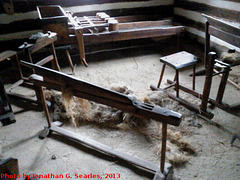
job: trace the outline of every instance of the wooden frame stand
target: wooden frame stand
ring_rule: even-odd
[[[210,44],[211,36],[214,36],[224,41],[237,47],[240,47],[240,28],[231,24],[227,22],[204,14],[202,15],[207,19],[206,23],[205,32],[205,64],[206,66],[209,62],[208,58],[207,60],[207,55],[210,51]],[[240,63],[234,63],[230,64],[219,61],[216,56],[215,58],[215,62],[214,66],[224,69],[221,71],[214,70],[215,73],[212,75],[221,75],[221,81],[218,90],[217,96],[215,100],[211,100],[212,105],[212,109],[215,105],[216,106],[226,111],[232,111],[239,110],[240,108],[240,103],[232,104],[234,105],[229,105],[223,102],[222,101],[227,83],[228,82],[229,82],[237,88],[240,89],[240,87],[230,80],[228,78],[232,67],[240,65]]]
[[[33,68],[38,75],[31,75],[29,78],[32,83],[41,89],[41,97],[44,110],[47,118],[48,126],[41,135],[42,139],[53,132],[54,132],[73,140],[84,145],[89,146],[97,151],[102,152],[109,155],[123,160],[148,172],[156,174],[155,179],[164,179],[171,165],[165,162],[166,145],[167,133],[167,124],[178,126],[181,121],[181,114],[156,106],[140,102],[130,97],[117,92],[111,91],[83,81],[59,72],[43,67],[25,62],[20,63],[28,67]],[[152,164],[146,161],[128,155],[112,148],[66,130],[60,126],[59,128],[59,123],[52,122],[48,109],[46,102],[45,96],[43,91],[43,87],[45,87],[61,91],[62,87],[67,87],[72,90],[73,95],[79,97],[93,101],[113,107],[130,113],[138,117],[149,119],[153,119],[159,121],[163,123],[163,131],[161,160],[160,167]]]

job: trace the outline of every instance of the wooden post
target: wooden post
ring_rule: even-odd
[[[166,156],[165,158],[166,154],[166,149],[167,133],[167,123],[162,123],[162,145],[161,154],[161,158],[160,169],[163,174],[164,174],[165,162]]]
[[[207,105],[210,93],[211,87],[212,82],[213,74],[214,65],[216,57],[216,53],[214,52],[210,52],[209,55],[207,66],[205,81],[203,92],[202,101],[200,108],[202,111],[206,111],[207,109]]]
[[[210,45],[210,40],[209,27],[209,23],[210,22],[206,21],[205,28],[205,45],[204,60],[205,69],[208,63],[207,60],[208,60],[208,56]]]

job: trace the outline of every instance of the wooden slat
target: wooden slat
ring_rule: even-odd
[[[30,54],[31,54],[37,51],[50,44],[56,41],[57,40],[57,36],[54,36],[50,38],[44,38],[44,40],[42,41],[36,42],[36,44],[32,47],[31,47],[28,49]]]
[[[53,55],[49,55],[49,56],[36,63],[36,65],[40,65],[41,66],[49,62],[54,59]]]
[[[162,20],[158,21],[151,21],[135,22],[125,23],[121,23],[117,24],[119,25],[119,30],[129,29],[140,28],[156,27],[162,26],[165,25],[170,25],[172,24],[171,20]]]
[[[210,34],[218,38],[231,44],[237,47],[240,47],[240,36],[233,35],[227,32],[221,30],[212,26],[209,26],[209,34]]]

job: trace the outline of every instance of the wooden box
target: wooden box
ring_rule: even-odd
[[[56,32],[58,37],[67,38],[68,38],[69,34],[68,25],[68,19],[65,12],[62,8],[61,6],[55,5],[51,5],[49,6],[37,6],[37,9],[40,20],[42,25],[43,31],[45,33],[48,31]]]

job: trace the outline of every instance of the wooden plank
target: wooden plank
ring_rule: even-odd
[[[7,58],[11,58],[13,56],[17,55],[17,52],[15,51],[5,51],[1,53],[0,54],[0,62],[7,59]]]
[[[144,169],[152,173],[155,173],[159,171],[160,167],[149,162],[132,156],[105,145],[93,140],[87,138],[80,135],[64,129],[65,128],[58,127],[54,125],[52,125],[51,128],[52,131],[71,139],[86,146],[96,150],[102,153],[107,154],[116,158],[118,158],[128,162],[136,166]],[[163,173],[162,176],[163,177],[164,177]],[[169,168],[169,165],[165,165],[168,166]]]
[[[237,36],[221,30],[215,27],[211,26],[209,26],[209,34],[210,34],[220,39],[233,45],[237,47],[240,47],[240,36]]]
[[[26,20],[21,20],[12,22],[7,24],[0,24],[0,33],[1,35],[4,34],[16,33],[17,32],[28,31],[32,30],[41,29],[41,25],[40,24],[39,19],[24,19]]]
[[[140,28],[156,27],[157,27],[165,25],[171,25],[172,23],[172,21],[170,20],[161,20],[159,21],[149,21],[137,22],[123,23],[119,23],[119,30],[129,29]]]
[[[177,0],[175,3],[175,7],[183,8],[184,9],[197,12],[206,14],[222,18],[226,18],[226,17],[230,20],[232,20],[238,22],[239,22],[239,11],[230,10],[228,9],[224,9],[224,5],[223,4],[222,8],[212,6],[199,2],[190,1],[182,0]]]
[[[36,65],[40,65],[41,66],[49,62],[54,59],[53,55],[50,55],[40,61],[36,63]]]
[[[133,15],[129,16],[125,15],[126,16],[121,16],[113,17],[117,20],[118,20],[119,23],[133,22],[140,21],[151,21],[158,20],[162,19],[162,16],[160,15]],[[172,19],[171,17],[167,17],[164,19]]]
[[[74,90],[74,89],[84,93],[91,94],[102,97],[108,98],[112,96],[113,96],[112,99],[123,103],[130,104],[132,103],[131,99],[126,95],[109,90],[106,89],[101,87],[76,78],[67,74],[50,69],[36,65],[34,65],[30,63],[21,61],[21,64],[27,66],[36,70],[37,74],[43,76],[45,81],[54,83],[55,84],[70,87]]]
[[[120,102],[111,98],[107,98],[91,95],[93,94],[84,93],[73,89],[72,92],[74,96],[80,97],[92,101],[110,106],[131,113],[136,116],[138,117],[154,119],[161,122],[164,122],[177,126],[180,124],[181,115],[177,113],[177,114],[172,111],[156,106],[148,105],[149,104],[144,104],[138,101],[135,101],[135,103],[131,102],[131,104],[128,104]],[[40,81],[31,76],[30,75],[30,80],[35,84],[39,86],[43,86],[57,90],[61,91],[63,85],[60,85],[55,83],[44,81]],[[111,96],[114,97],[114,95]]]
[[[155,15],[161,18],[166,17],[173,17],[173,6],[171,5],[158,5],[160,6],[144,7],[129,8],[119,9],[113,9],[105,10],[104,12],[110,16],[113,17],[121,16],[125,16],[140,15],[138,14],[144,15],[155,16]],[[92,10],[94,11],[80,12],[76,12],[73,14],[79,17],[84,16],[91,16],[95,15],[98,11],[96,10]]]
[[[168,36],[175,35],[184,31],[184,26],[175,26],[173,27],[158,27],[142,29],[134,29],[130,31],[123,31],[113,32],[99,33],[99,35],[89,34],[84,34],[84,42],[87,43],[95,43],[110,42],[124,40],[134,39],[147,38],[163,36]]]
[[[208,22],[210,26],[214,26],[214,27],[223,31],[225,31],[229,33],[230,34],[237,35],[235,36],[240,36],[240,28],[232,25],[232,24],[226,21],[222,20],[209,16],[205,14],[202,15],[205,17],[206,17]]]
[[[42,40],[38,39],[40,40],[36,42],[36,44],[28,49],[30,54],[34,53],[39,50],[48,45],[56,41],[57,40],[57,36],[55,35],[53,36],[52,36],[48,38],[45,38],[44,36],[44,40]]]
[[[89,5],[101,4],[108,3],[114,3],[129,2],[140,1],[138,2],[151,1],[149,0],[96,0],[85,0],[75,1],[57,0],[53,0],[49,1],[43,0],[32,0],[28,1],[24,0],[19,0],[17,1],[13,1],[14,7],[15,12],[25,12],[32,11],[36,10],[36,6],[45,5],[51,5],[55,4],[60,5],[64,7],[78,6]]]

